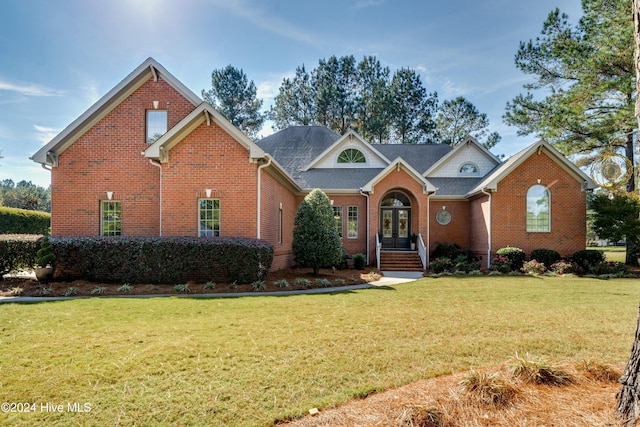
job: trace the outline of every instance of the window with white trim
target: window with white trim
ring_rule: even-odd
[[[341,152],[338,157],[337,160],[338,163],[366,163],[366,159],[364,155],[360,150],[353,148],[348,148]]]
[[[349,206],[347,214],[347,238],[352,239],[358,238],[358,206]]]
[[[334,206],[332,207],[333,211],[333,214],[335,223],[335,227],[338,234],[341,238],[343,235],[343,221],[342,217],[343,213],[343,207],[341,206]]]
[[[473,175],[478,173],[479,169],[477,165],[471,162],[466,162],[461,165],[459,169],[459,173],[462,175]]]
[[[199,199],[198,203],[199,217],[199,237],[212,236],[220,236],[220,203],[219,199],[208,199]]]
[[[167,111],[163,110],[147,110],[147,134],[146,138],[148,143],[153,143],[163,135],[167,130]]]
[[[121,201],[101,201],[101,225],[100,234],[103,236],[121,236]]]
[[[550,232],[550,195],[549,191],[545,186],[537,184],[530,187],[527,192],[526,201],[526,232]]]

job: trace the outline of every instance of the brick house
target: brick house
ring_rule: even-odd
[[[388,251],[404,251],[407,257],[420,255],[423,266],[438,243],[456,243],[488,262],[499,247],[518,246],[528,253],[535,248],[551,248],[566,256],[586,246],[586,192],[596,187],[589,177],[546,142],[540,140],[503,162],[471,138],[457,146],[433,145],[371,144],[352,130],[342,136],[322,126],[292,126],[255,143],[150,57],[40,150],[30,158],[52,172],[52,234],[70,236],[105,235],[174,236],[234,236],[266,239],[275,247],[274,270],[292,265],[292,230],[297,207],[308,192],[319,187],[331,198],[337,226],[346,252],[366,254],[371,265],[380,261]],[[411,251],[413,234],[417,235],[417,251]]]

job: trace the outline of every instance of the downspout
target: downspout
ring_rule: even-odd
[[[488,196],[489,207],[488,230],[488,237],[487,260],[487,268],[489,269],[491,266],[491,254],[492,232],[492,201],[491,192],[487,192],[486,187],[481,189],[482,193]]]
[[[257,239],[261,239],[261,169],[262,169],[272,164],[272,159],[269,155],[265,154],[265,158],[269,161],[263,164],[258,166],[257,171]]]
[[[151,164],[158,167],[160,176],[159,179],[159,236],[162,236],[163,223],[162,208],[163,206],[162,199],[163,186],[162,181],[162,167],[161,163],[153,159],[149,159],[150,163]]]
[[[366,240],[367,244],[366,247],[367,265],[369,265],[370,261],[370,202],[369,195],[361,190],[360,189],[360,194],[366,197],[367,203],[366,201],[367,211],[367,225]]]

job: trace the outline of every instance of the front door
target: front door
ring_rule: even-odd
[[[410,235],[409,231],[411,228],[411,210],[408,208],[381,208],[381,225],[382,247],[385,249],[406,249],[410,248]]]

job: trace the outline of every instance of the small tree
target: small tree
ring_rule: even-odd
[[[626,239],[634,242],[640,240],[640,200],[637,194],[628,192],[621,191],[614,194],[612,198],[604,193],[596,194],[590,201],[590,207],[593,212],[593,229],[600,238],[615,241]],[[638,254],[628,247],[626,257],[625,263],[631,265],[638,265]]]
[[[340,238],[335,228],[335,222],[330,202],[325,193],[321,189],[316,189],[307,195],[297,210],[293,234],[293,252],[297,263],[304,266],[313,268],[313,273],[317,274],[321,266],[334,266],[340,264],[342,260],[342,252]]]

